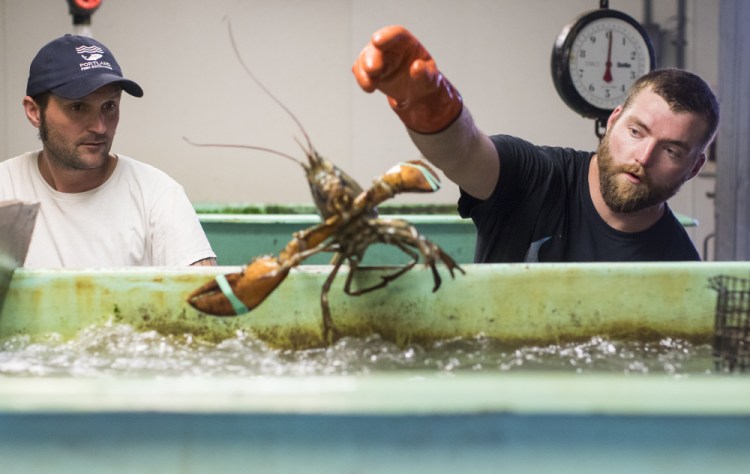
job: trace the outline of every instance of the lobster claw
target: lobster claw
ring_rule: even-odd
[[[376,206],[397,194],[404,192],[434,192],[440,189],[440,181],[436,173],[424,162],[420,160],[411,160],[413,161],[402,162],[394,166],[383,175],[375,180],[371,189],[358,195],[355,199],[353,207],[359,209]]]
[[[263,256],[255,259],[245,268],[243,272],[217,276],[214,280],[200,287],[187,297],[187,302],[194,308],[202,312],[217,316],[233,316],[247,313],[259,305],[285,278],[289,271],[289,267],[282,267],[277,259],[271,256]]]
[[[434,192],[440,189],[440,181],[436,173],[424,162],[420,160],[412,160],[410,161],[402,162],[394,166],[383,175],[382,180],[396,188],[398,192]]]

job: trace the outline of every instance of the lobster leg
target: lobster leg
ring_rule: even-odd
[[[359,268],[357,263],[352,259],[350,259],[350,271],[347,277],[344,288],[345,293],[351,296],[358,296],[384,287],[390,282],[396,279],[411,269],[418,261],[418,254],[407,248],[399,243],[396,243],[396,246],[408,255],[412,256],[412,260],[400,268],[395,272],[381,277],[381,281],[380,282],[369,287],[361,288],[354,290],[351,289],[354,275]]]
[[[413,226],[407,222],[399,219],[372,219],[372,225],[378,232],[378,241],[396,246],[406,253],[411,254],[405,247],[410,247],[416,249],[421,253],[425,260],[425,264],[431,268],[435,284],[433,288],[433,292],[438,290],[441,284],[441,278],[437,270],[436,265],[437,261],[442,261],[447,267],[452,277],[455,278],[454,269],[464,273],[463,269],[447,254],[436,244],[419,234]]]
[[[336,328],[331,315],[328,298],[328,294],[333,281],[339,270],[344,260],[342,254],[336,253],[332,260],[333,269],[327,278],[321,290],[321,305],[323,317],[323,339],[325,343],[330,344],[334,342],[340,338],[340,334]]]
[[[433,288],[433,292],[437,291],[441,284],[441,279],[436,267],[437,260],[442,261],[448,269],[452,278],[455,278],[454,270],[459,270],[462,274],[466,274],[464,270],[447,254],[436,244],[423,237],[420,237],[419,247],[425,257],[425,264],[431,267],[433,277],[435,284]]]

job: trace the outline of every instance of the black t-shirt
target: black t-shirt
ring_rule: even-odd
[[[462,191],[458,204],[461,217],[471,217],[477,229],[477,241],[474,260],[479,263],[502,262],[686,261],[701,260],[687,233],[668,207],[660,220],[647,230],[631,233],[617,231],[604,222],[595,209],[589,193],[588,170],[593,153],[564,148],[536,146],[521,139],[505,135],[491,136],[501,158],[500,179],[492,195],[485,201],[479,200]]]

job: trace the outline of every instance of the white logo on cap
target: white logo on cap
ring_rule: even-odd
[[[90,61],[94,61],[99,59],[103,56],[104,52],[100,47],[96,46],[81,46],[76,48],[76,52],[82,56],[85,60]]]
[[[94,69],[103,68],[113,70],[112,65],[106,61],[97,61],[104,56],[104,50],[97,46],[78,46],[75,51],[87,62],[80,63],[79,66],[81,71],[85,71]]]

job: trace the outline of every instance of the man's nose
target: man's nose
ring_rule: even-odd
[[[94,112],[89,118],[88,125],[88,129],[93,132],[100,134],[104,134],[107,130],[107,126],[105,114],[101,112]]]
[[[649,166],[653,160],[655,155],[656,149],[656,144],[652,142],[648,142],[644,144],[643,149],[640,149],[635,158],[638,163],[645,168]]]

